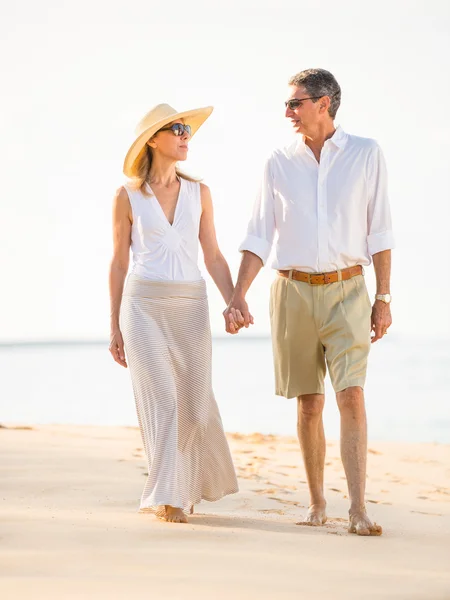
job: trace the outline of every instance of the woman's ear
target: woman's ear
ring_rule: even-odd
[[[152,137],[151,139],[147,141],[147,145],[151,148],[157,148],[157,145],[154,139]]]

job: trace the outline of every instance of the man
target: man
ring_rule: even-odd
[[[244,296],[269,255],[276,232],[277,236],[273,265],[278,275],[271,287],[270,310],[277,395],[298,399],[298,432],[310,493],[310,506],[303,524],[320,526],[327,521],[323,481],[325,456],[325,441],[322,417],[324,402],[324,378],[327,366],[336,395],[341,418],[341,455],[347,479],[350,500],[349,531],[361,535],[381,535],[382,528],[372,523],[366,513],[364,500],[366,475],[367,431],[363,389],[370,343],[383,337],[391,324],[390,301],[391,250],[394,246],[388,198],[385,163],[380,149],[374,140],[349,135],[333,124],[341,99],[340,87],[332,74],[322,69],[310,69],[291,77],[285,113],[297,134],[296,141],[285,149],[274,151],[267,163],[246,238],[240,248],[243,256],[234,295],[225,313],[227,332],[234,333],[253,322]],[[373,262],[378,286],[373,307],[366,291],[362,268]]]

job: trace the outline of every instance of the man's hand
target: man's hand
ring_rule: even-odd
[[[390,305],[380,300],[376,300],[372,308],[371,323],[371,330],[374,334],[371,338],[371,344],[382,338],[387,332],[392,323]]]
[[[254,323],[253,317],[249,312],[247,303],[243,297],[233,297],[230,302],[227,308],[223,313],[225,321],[225,328],[228,333],[234,334],[238,333],[240,328],[244,327],[248,328],[250,324]]]

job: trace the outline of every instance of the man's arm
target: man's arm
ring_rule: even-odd
[[[390,294],[391,255],[391,250],[384,250],[373,255],[373,261],[376,277],[376,294]],[[371,324],[371,328],[374,334],[371,340],[373,343],[382,338],[392,323],[390,305],[380,300],[375,300],[372,311]]]
[[[227,308],[223,314],[226,321],[226,331],[230,333],[237,333],[238,329],[243,326],[247,327],[253,323],[245,297],[247,292],[263,265],[262,259],[255,254],[249,251],[243,251],[243,255],[239,271],[238,279],[235,288],[234,292]]]
[[[377,144],[372,149],[368,163],[368,172],[367,176],[369,189],[368,220],[368,248],[373,260],[377,284],[377,294],[390,294],[391,254],[391,249],[395,247],[392,229],[391,216],[388,195],[387,169],[382,151]],[[374,333],[372,343],[382,338],[392,323],[390,305],[380,300],[376,300],[373,306],[371,324],[371,328]]]

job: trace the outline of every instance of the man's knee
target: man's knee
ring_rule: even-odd
[[[338,406],[340,411],[346,411],[350,412],[355,413],[363,412],[365,410],[364,405],[364,396],[363,389],[358,386],[353,386],[339,392],[336,394]]]
[[[320,394],[312,394],[298,397],[298,416],[305,419],[313,419],[318,417],[322,414],[324,406],[324,396]]]

